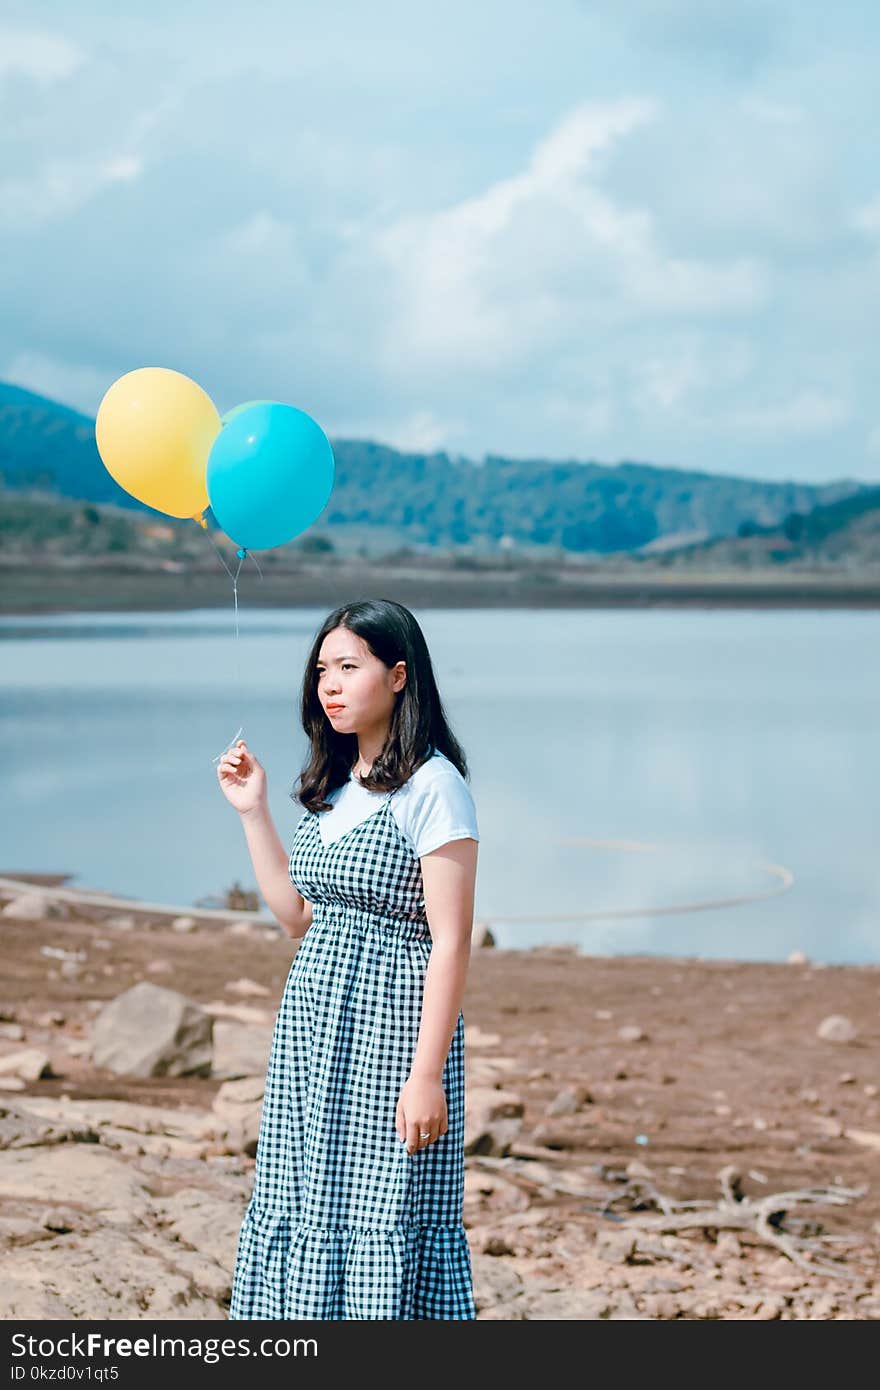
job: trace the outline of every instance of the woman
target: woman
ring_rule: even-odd
[[[230,1314],[232,1319],[475,1319],[470,1253],[462,1217],[464,1178],[464,1022],[460,1007],[469,962],[479,835],[465,757],[447,722],[424,637],[410,610],[389,600],[346,604],[327,616],[308,655],[301,696],[301,719],[310,744],[306,767],[291,795],[304,806],[288,859],[267,808],[265,771],[243,740],[222,758],[217,771],[222,791],[240,814],[262,896],[289,936],[301,941],[289,973],[274,1028],[256,1158],[254,1189],[239,1232]]]

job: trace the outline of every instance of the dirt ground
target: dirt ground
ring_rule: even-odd
[[[553,1215],[558,1230],[573,1222],[587,1241],[640,1212],[658,1212],[656,1193],[673,1202],[719,1199],[719,1174],[732,1164],[743,1195],[756,1200],[776,1192],[833,1186],[862,1190],[842,1203],[800,1207],[791,1225],[775,1216],[770,1230],[848,1239],[823,1245],[823,1255],[860,1269],[863,1307],[875,1309],[880,1252],[880,966],[837,966],[805,961],[777,964],[635,956],[582,956],[569,947],[508,951],[485,947],[473,950],[463,1008],[469,1065],[478,1057],[493,1057],[503,1070],[503,1087],[524,1102],[523,1127],[513,1153],[550,1162],[555,1173],[594,1174],[593,1186],[566,1193],[539,1181],[528,1186],[531,1221]],[[79,911],[65,920],[20,921],[3,916],[2,1055],[36,1045],[49,1053],[55,1075],[27,1084],[26,1095],[126,1099],[146,1104],[210,1106],[220,1081],[195,1078],[131,1079],[95,1070],[87,1056],[70,1056],[61,1037],[87,1037],[96,1001],[107,1001],[143,978],[167,985],[202,1003],[223,998],[241,1001],[226,985],[245,976],[270,991],[254,1001],[274,1014],[297,946],[282,934],[238,937],[211,925],[186,934],[141,927],[124,931]],[[846,1282],[809,1271],[805,1275],[834,1290],[836,1316],[871,1316],[849,1304]],[[824,1040],[816,1030],[829,1015],[844,1015],[856,1028],[847,1042]],[[495,1253],[492,1212],[471,1221],[475,1249]],[[85,960],[69,979],[46,947],[86,951]],[[564,1256],[549,1248],[530,1251],[546,1270]],[[719,1232],[710,1227],[687,1234],[705,1249]],[[553,1104],[570,1087],[578,1105]],[[753,1232],[739,1237],[743,1245],[763,1243]]]

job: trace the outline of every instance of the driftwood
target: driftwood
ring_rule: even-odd
[[[741,1188],[741,1175],[733,1165],[727,1165],[718,1174],[723,1196],[717,1203],[701,1200],[679,1200],[668,1197],[641,1178],[632,1180],[629,1195],[637,1197],[641,1206],[648,1200],[658,1209],[657,1213],[646,1212],[627,1222],[624,1228],[641,1245],[641,1233],[676,1233],[694,1229],[746,1231],[778,1250],[809,1273],[820,1269],[837,1277],[854,1280],[859,1277],[838,1263],[816,1257],[829,1244],[858,1244],[848,1237],[818,1236],[819,1225],[813,1238],[782,1229],[782,1222],[790,1208],[800,1205],[844,1205],[864,1195],[867,1187],[852,1188],[836,1185],[789,1190],[753,1198],[744,1195]],[[803,1251],[809,1251],[813,1258],[805,1259]],[[660,1248],[652,1247],[652,1253],[662,1253]]]
[[[633,1237],[628,1259],[639,1253],[681,1261],[685,1257],[650,1241],[651,1235],[681,1233],[693,1230],[714,1231],[727,1230],[748,1232],[812,1274],[820,1270],[846,1280],[856,1280],[860,1277],[839,1263],[819,1257],[828,1246],[858,1245],[858,1241],[846,1236],[820,1235],[821,1224],[794,1217],[791,1222],[800,1227],[801,1234],[781,1226],[790,1209],[799,1206],[844,1205],[865,1195],[867,1187],[850,1188],[834,1184],[779,1192],[751,1199],[742,1192],[742,1176],[734,1165],[726,1165],[718,1174],[722,1195],[717,1203],[700,1199],[681,1200],[667,1196],[643,1177],[630,1177],[625,1170],[603,1170],[603,1176],[623,1182],[623,1189],[614,1196],[597,1203],[600,1215],[611,1214],[614,1207],[625,1203],[633,1215],[622,1222],[620,1229]],[[495,1158],[473,1155],[467,1161],[475,1166],[505,1171],[508,1177],[526,1189],[552,1188],[571,1197],[573,1188],[547,1175],[547,1165],[511,1158]],[[537,1167],[540,1173],[530,1177],[529,1168]],[[808,1250],[812,1258],[803,1257]]]

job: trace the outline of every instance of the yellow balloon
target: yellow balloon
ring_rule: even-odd
[[[103,397],[96,416],[96,443],[102,460],[109,473],[126,491],[151,507],[173,517],[198,519],[210,503],[205,479],[209,452],[223,425],[213,401],[195,381],[177,371],[159,367],[145,367],[131,371],[114,382]]]

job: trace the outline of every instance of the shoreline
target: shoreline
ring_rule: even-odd
[[[540,609],[606,608],[845,609],[874,610],[880,607],[880,577],[855,578],[844,575],[703,575],[578,573],[573,568],[488,568],[482,571],[433,567],[427,559],[422,566],[341,562],[303,565],[294,569],[265,568],[262,576],[243,568],[239,583],[239,602],[252,608],[332,608],[358,596],[392,592],[397,601],[414,608],[517,608]],[[11,617],[97,611],[184,611],[196,608],[227,608],[233,601],[232,583],[219,564],[216,570],[187,568],[146,570],[118,564],[85,569],[75,565],[33,569],[25,562],[0,565],[0,614]]]
[[[213,929],[218,936],[235,925],[245,923],[254,931],[267,931],[273,939],[283,932],[275,918],[267,911],[169,903],[110,893],[94,886],[70,887],[70,880],[75,876],[68,873],[0,871],[0,903],[19,895],[37,894],[47,903],[55,904],[61,917],[72,910],[75,916],[87,916],[94,926],[123,915],[140,931],[159,932],[172,928],[174,921],[189,920],[194,930]],[[569,952],[581,959],[656,961],[681,964],[693,961],[770,969],[798,963],[801,953],[797,952],[785,959],[744,958],[733,956],[707,956],[697,953],[628,951],[590,952],[567,940],[520,946],[499,946],[493,936],[493,919],[475,916],[471,942],[472,950],[489,949],[518,956],[546,952]],[[849,961],[816,960],[808,962],[813,969],[874,970],[878,972],[878,995],[880,991],[880,960]]]

